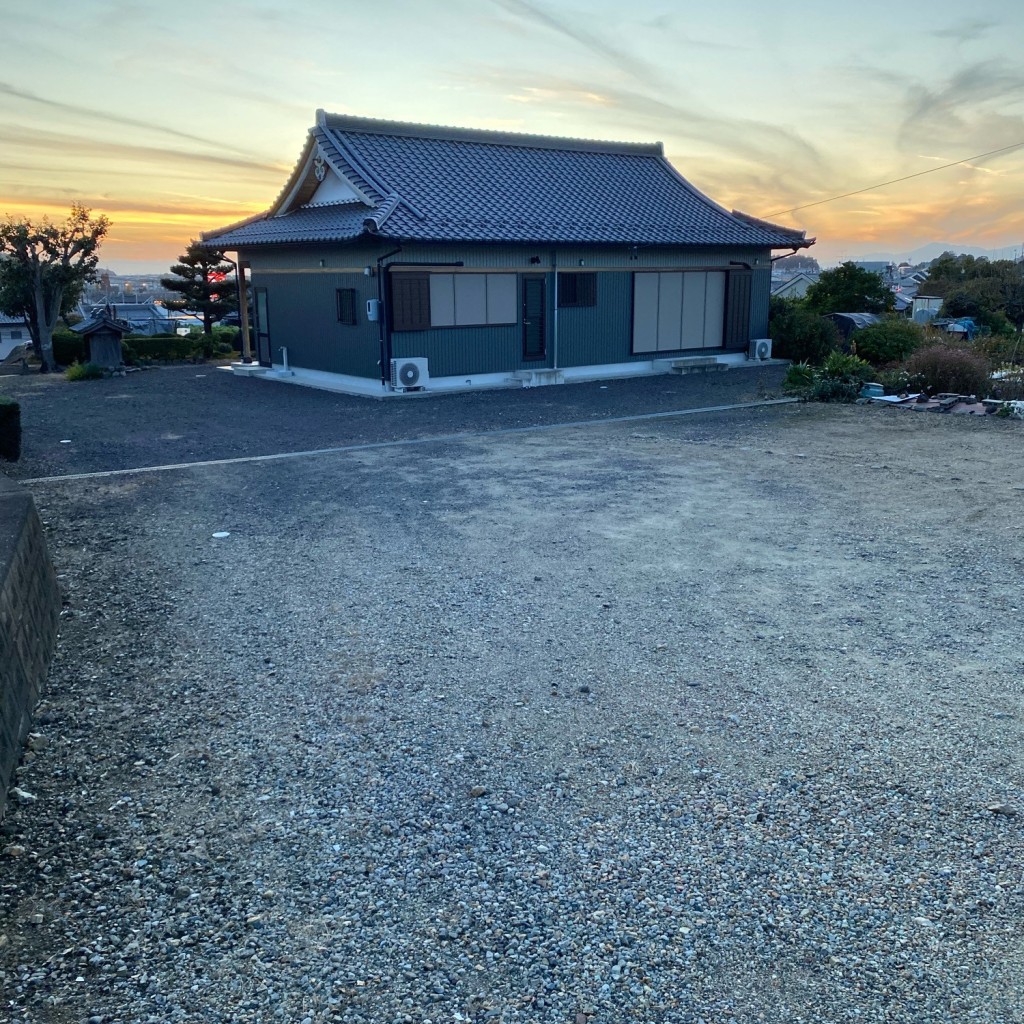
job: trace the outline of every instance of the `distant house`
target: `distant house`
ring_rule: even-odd
[[[22,345],[30,344],[31,340],[27,321],[21,317],[16,317],[5,314],[0,314],[0,360],[7,358],[15,349]]]
[[[443,388],[526,385],[605,376],[665,372],[681,358],[742,362],[753,340],[766,335],[773,249],[798,250],[814,244],[802,232],[724,209],[692,186],[666,161],[661,144],[610,143],[378,121],[318,112],[297,166],[269,212],[203,236],[210,247],[234,252],[251,271],[257,356],[262,367],[297,373],[307,382],[371,395],[422,387]]]
[[[164,306],[151,302],[127,303],[96,304],[84,311],[85,318],[89,320],[106,315],[127,324],[131,333],[150,336],[158,334],[175,333],[176,324],[170,312]]]
[[[890,262],[886,261],[853,261],[853,265],[858,268],[864,270],[877,274],[883,281],[886,285],[892,285],[896,283],[899,278],[899,273],[896,266]]]
[[[819,275],[806,272],[800,272],[790,277],[773,281],[771,291],[773,297],[789,299],[799,299],[805,297],[810,286],[819,280]]]

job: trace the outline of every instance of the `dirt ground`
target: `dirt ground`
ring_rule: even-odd
[[[0,869],[4,1006],[15,1021],[269,1020],[366,1021],[720,1021],[1018,1021],[1023,1000],[1024,654],[1023,434],[1021,424],[872,408],[792,405],[673,417],[599,422],[609,396],[619,417],[700,405],[696,384],[653,380],[606,394],[549,388],[535,422],[510,394],[490,409],[474,398],[474,435],[454,437],[427,401],[394,413],[372,405],[388,446],[298,458],[28,484],[42,512],[67,605],[40,728],[49,741],[18,779],[39,800],[7,816]],[[74,454],[59,452],[19,468],[23,480],[76,470]],[[47,435],[73,434],[73,408],[54,402]],[[731,382],[728,395],[741,400],[772,394],[765,381]],[[80,466],[107,470],[126,451],[114,442]],[[536,430],[488,433],[487,418]],[[209,407],[203,431],[217,439],[217,406]],[[267,437],[254,410],[246,436]],[[223,450],[185,437],[201,456]]]

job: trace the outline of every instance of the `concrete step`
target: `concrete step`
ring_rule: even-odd
[[[686,374],[718,372],[729,370],[729,365],[719,361],[713,357],[685,357],[674,361],[670,365],[671,373]]]

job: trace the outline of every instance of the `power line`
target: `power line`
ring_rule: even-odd
[[[784,215],[833,202],[845,198],[862,194],[915,178],[972,162],[978,160],[1024,147],[1024,142],[1021,142],[925,170],[836,196],[823,200],[768,214],[766,218]]]

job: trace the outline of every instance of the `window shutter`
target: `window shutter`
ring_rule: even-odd
[[[752,272],[744,269],[730,272],[728,276],[726,303],[725,330],[724,346],[728,348],[746,347],[750,339],[750,316]]]
[[[391,276],[392,322],[393,331],[427,330],[430,326],[430,290],[428,274],[397,273]]]

